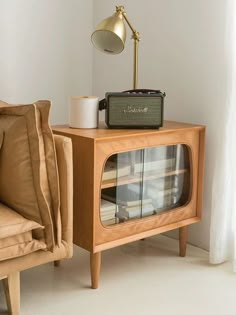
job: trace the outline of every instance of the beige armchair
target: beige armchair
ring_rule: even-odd
[[[73,204],[72,197],[72,144],[69,138],[53,135],[48,124],[48,118],[50,105],[49,101],[41,101],[31,105],[11,106],[0,101],[0,277],[3,281],[8,308],[10,313],[14,315],[20,314],[20,271],[51,261],[58,261],[72,256],[72,210]]]

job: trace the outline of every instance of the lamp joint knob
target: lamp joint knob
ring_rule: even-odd
[[[118,13],[125,14],[125,11],[124,6],[116,6],[116,12]]]
[[[140,39],[140,33],[135,30],[133,33],[132,38],[133,39],[139,41],[140,41],[141,37]]]

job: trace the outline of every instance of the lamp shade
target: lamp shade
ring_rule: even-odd
[[[126,30],[122,15],[123,14],[121,14],[117,12],[111,16],[103,20],[96,28],[91,37],[92,42],[95,47],[100,50],[106,53],[113,54],[118,54],[122,52],[124,48],[126,37]]]

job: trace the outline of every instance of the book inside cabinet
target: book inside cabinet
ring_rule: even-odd
[[[190,198],[190,159],[188,149],[186,145],[178,144],[177,145],[159,146],[132,151],[125,152],[111,155],[107,160],[105,164],[102,177],[101,190],[100,217],[101,221],[104,226],[111,226],[115,224],[121,224],[128,221],[156,215],[169,211],[186,204]]]

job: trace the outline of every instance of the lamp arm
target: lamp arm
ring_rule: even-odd
[[[140,36],[139,32],[136,31],[131,24],[127,17],[127,16],[125,12],[123,13],[122,14],[124,18],[131,30],[133,34],[132,38],[135,40],[141,41],[140,40]]]
[[[121,13],[123,17],[127,23],[132,32],[132,39],[134,39],[134,56],[133,73],[133,89],[135,89],[137,88],[138,76],[138,44],[140,40],[140,35],[133,27],[128,18],[123,6],[116,6],[116,13],[117,11],[120,15]]]
[[[139,32],[136,31],[130,22],[124,9],[124,6],[116,6],[116,12],[121,13],[124,18],[132,32],[133,36],[131,37],[136,40],[140,41],[140,36]]]

